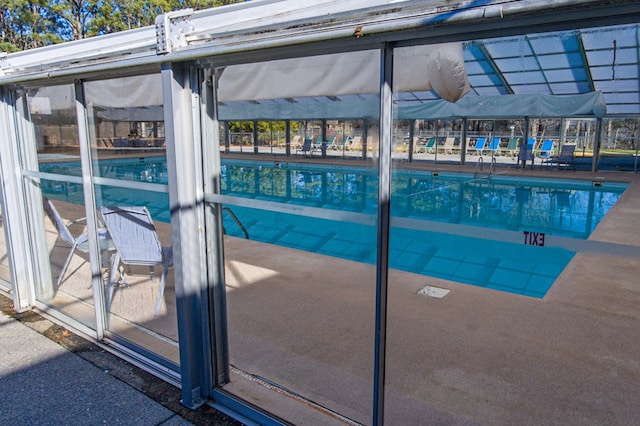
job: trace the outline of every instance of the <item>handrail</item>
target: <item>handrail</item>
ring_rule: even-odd
[[[476,165],[474,172],[474,179],[476,179],[478,174],[478,168],[481,172],[483,169],[483,158],[484,157],[480,156]],[[487,177],[488,179],[494,173],[496,169],[497,163],[496,159],[492,156],[491,162]]]
[[[490,167],[488,175],[489,178],[495,170],[497,165],[497,162],[495,158],[493,157],[492,156],[492,161]]]
[[[483,158],[484,157],[480,156],[476,165],[474,172],[474,180],[477,176],[478,169],[479,167],[481,172],[483,168]]]
[[[223,205],[222,210],[227,211],[234,221],[237,224],[244,234],[246,239],[249,239],[249,235],[247,230],[246,229],[235,214],[229,207],[224,207]]]

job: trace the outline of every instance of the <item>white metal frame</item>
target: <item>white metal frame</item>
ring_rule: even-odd
[[[201,78],[196,65],[204,67],[256,60],[365,49],[384,49],[384,69],[381,82],[381,157],[379,173],[382,181],[389,178],[391,100],[389,64],[392,46],[459,40],[492,35],[524,33],[539,25],[540,31],[638,21],[640,1],[612,3],[604,0],[522,1],[496,0],[480,3],[468,1],[452,4],[445,0],[429,2],[410,0],[390,2],[385,0],[255,0],[251,2],[197,12],[183,11],[159,16],[156,26],[0,56],[0,156],[11,250],[16,289],[14,296],[17,309],[26,309],[34,303],[33,286],[38,277],[37,261],[27,246],[29,226],[20,211],[27,205],[20,168],[20,140],[30,138],[25,112],[15,105],[12,95],[13,84],[50,84],[58,79],[97,78],[114,73],[130,73],[163,65],[162,71],[171,202],[177,288],[183,398],[184,404],[193,408],[205,403],[210,387],[225,380],[225,352],[211,352],[211,346],[225,350],[224,301],[220,302],[221,252],[213,253],[213,276],[203,267],[211,258],[194,260],[192,255],[204,253],[207,237],[219,242],[219,217],[205,215],[205,202],[202,190],[217,170],[202,170],[203,159],[217,161],[216,154],[203,147],[202,132],[209,136],[216,133],[215,93],[199,89],[214,80]],[[382,422],[384,339],[382,334],[376,344],[378,355],[374,422]],[[83,165],[89,168],[88,133],[82,95],[78,89],[77,106]],[[378,332],[384,329],[386,278],[386,265],[378,266],[377,304],[378,308]],[[388,210],[383,205],[379,211],[379,228],[383,231],[378,242],[379,263],[383,264],[389,223]],[[94,195],[85,174],[85,197],[93,206]],[[206,228],[216,231],[211,235],[203,235],[205,217],[211,221]],[[98,247],[94,234],[92,241],[92,258],[96,258]],[[95,212],[90,207],[91,230],[95,231]],[[381,185],[380,198],[388,196],[387,185]],[[217,330],[209,330],[208,318],[213,318]]]

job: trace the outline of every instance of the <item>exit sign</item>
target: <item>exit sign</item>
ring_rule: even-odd
[[[544,246],[545,244],[545,233],[537,232],[524,231],[524,244],[526,245],[539,246]]]

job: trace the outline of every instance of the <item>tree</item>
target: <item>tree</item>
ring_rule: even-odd
[[[58,22],[50,12],[47,0],[30,1],[22,0],[8,0],[0,3],[0,50],[10,52],[38,47],[63,41],[63,39],[59,34]]]
[[[96,15],[97,7],[96,1],[74,0],[55,0],[49,2],[50,12],[56,21],[60,23],[60,30],[62,37],[66,40],[79,40],[86,37],[88,25],[91,19]]]
[[[10,52],[28,49],[47,45],[147,26],[154,25],[157,16],[170,11],[187,8],[196,10],[240,2],[241,0],[107,0],[3,0],[0,4],[0,51]]]

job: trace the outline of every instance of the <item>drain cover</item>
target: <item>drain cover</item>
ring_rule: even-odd
[[[434,298],[442,298],[447,295],[450,291],[449,289],[445,289],[431,286],[426,286],[424,287],[418,291],[418,294]]]

